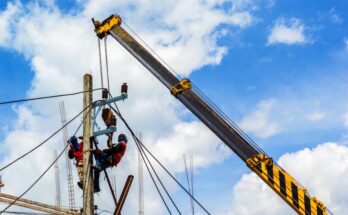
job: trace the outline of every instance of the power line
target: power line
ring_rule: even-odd
[[[47,213],[42,213],[28,212],[11,211],[6,211],[5,214],[14,214],[29,215],[50,215]]]
[[[132,135],[137,141],[151,156],[165,171],[189,196],[208,214],[210,215],[212,213],[209,213],[207,209],[192,195],[191,194],[176,178],[171,174],[157,158],[149,151],[141,141],[137,138],[135,134],[121,114],[115,102],[114,103],[115,107],[116,105],[116,109],[110,105],[110,108],[118,115],[125,125]]]
[[[92,92],[94,91],[104,89],[102,88],[97,88],[90,91],[83,91],[71,93],[64,94],[60,94],[48,96],[38,97],[34,98],[22,99],[7,101],[0,102],[0,105],[10,104],[13,103],[24,102],[38,100],[54,98],[58,97],[62,97],[75,95],[80,94],[87,92]]]
[[[71,143],[67,143],[61,152],[56,158],[49,166],[39,177],[33,184],[18,197],[3,210],[0,213],[1,214],[3,213],[14,204],[28,192],[34,187],[37,183],[49,170],[57,161],[63,154],[69,145]],[[84,118],[74,133],[73,136],[75,136],[79,130],[85,120],[85,118]],[[92,105],[89,105],[80,112],[74,119],[78,116],[85,110],[91,106]],[[91,109],[87,111],[89,112]],[[70,120],[69,124],[71,122]],[[88,115],[87,113],[86,116]],[[67,125],[63,126],[64,127]]]
[[[88,108],[91,106],[89,106],[85,108],[74,117],[68,122],[56,131],[41,143],[30,150],[16,159],[6,165],[0,169],[0,172],[7,168],[19,160],[23,158],[34,151],[38,148],[42,146],[44,144],[51,138],[61,131],[61,130],[73,121],[80,115]],[[79,128],[81,126],[80,124]]]

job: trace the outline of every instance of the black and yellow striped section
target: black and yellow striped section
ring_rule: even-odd
[[[246,161],[248,166],[252,170],[265,182],[283,199],[300,215],[328,215],[326,208],[321,201],[318,200],[314,197],[310,197],[306,189],[301,186],[294,178],[273,162],[272,158],[267,157],[265,154],[259,154],[250,158]]]

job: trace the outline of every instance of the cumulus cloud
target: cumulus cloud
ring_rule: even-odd
[[[275,99],[268,99],[270,100],[265,100],[260,102],[257,106],[255,110],[248,115],[243,118],[239,124],[241,128],[247,132],[250,132],[261,138],[266,138],[271,136],[279,132],[280,130],[280,125],[277,123],[272,121],[271,117],[270,116],[272,109],[276,106],[277,102]]]
[[[348,181],[344,179],[348,178],[348,147],[340,145],[336,143],[323,143],[312,149],[307,148],[293,153],[284,154],[279,160],[278,163],[297,180],[308,189],[312,196],[316,196],[319,199],[335,214],[344,214],[348,209],[348,199],[346,194],[348,190]],[[242,176],[239,182],[234,186],[233,191],[232,210],[225,213],[233,215],[255,215],[262,214],[266,210],[268,215],[289,214],[294,214],[291,208],[256,176],[255,174],[251,173]]]
[[[12,2],[8,3],[6,8],[4,11],[0,11],[0,33],[1,31],[0,40],[0,46],[1,44],[5,44],[8,42],[9,38],[11,35],[12,28],[10,26],[13,22],[13,20],[11,20],[13,17],[19,10],[21,6],[19,2],[18,1],[13,3]]]
[[[217,28],[222,25],[244,28],[250,25],[253,19],[251,12],[242,8],[227,10],[220,7],[225,1],[216,2],[208,1],[157,1],[91,1],[79,1],[82,10],[64,14],[54,5],[54,1],[37,1],[21,5],[9,2],[7,8],[1,12],[1,30],[10,34],[1,37],[1,46],[21,54],[26,57],[34,73],[31,88],[26,94],[30,97],[78,91],[82,89],[82,74],[91,72],[94,76],[94,88],[100,87],[97,41],[89,18],[93,17],[103,19],[116,11],[124,17],[148,43],[155,50],[181,74],[188,75],[193,71],[205,65],[218,64],[229,48],[218,45],[218,40],[225,34]],[[145,144],[163,160],[165,165],[170,165],[175,173],[184,170],[174,159],[180,159],[183,153],[191,152],[195,159],[195,168],[204,167],[220,162],[230,155],[221,145],[217,138],[201,124],[195,121],[187,122],[181,119],[181,108],[167,90],[126,51],[115,40],[109,39],[109,52],[111,94],[117,95],[121,84],[126,81],[129,86],[129,99],[118,105],[132,127],[143,132]],[[43,102],[35,102],[15,107],[18,119],[1,144],[8,150],[0,162],[2,166],[42,141],[60,126],[58,100],[47,100]],[[52,159],[52,147],[62,150],[61,136],[57,136],[27,158],[2,173],[6,184],[3,192],[18,195],[25,190],[48,165]],[[54,202],[54,194],[51,199],[42,193],[54,193],[53,175],[52,170],[26,197],[49,203]],[[136,174],[136,147],[130,144],[122,164],[117,169],[120,186],[127,174]],[[161,214],[161,204],[149,181],[144,183],[147,190],[146,211],[150,214]],[[69,98],[64,98],[68,120],[82,109],[82,95]],[[96,196],[100,204],[107,203],[112,204],[108,193],[105,191]],[[125,207],[129,209],[130,213],[135,215],[137,200],[126,202]],[[69,128],[70,135],[79,122],[74,122]],[[119,123],[119,132],[125,132],[126,128]],[[100,92],[95,92],[94,99],[100,98]],[[76,198],[81,196],[80,190],[76,190]],[[136,199],[134,191],[128,199]],[[67,205],[66,197],[62,204]],[[176,192],[172,185],[170,191]],[[12,31],[8,31],[10,22]],[[64,185],[62,191],[67,191]]]
[[[317,121],[323,119],[325,117],[325,113],[323,112],[316,111],[312,113],[307,116],[308,119],[312,121]]]
[[[294,18],[288,19],[288,20],[284,18],[280,18],[275,21],[275,23],[268,37],[268,45],[277,44],[285,44],[289,45],[298,44],[303,44],[309,42],[308,36],[305,35],[305,26],[300,19]]]

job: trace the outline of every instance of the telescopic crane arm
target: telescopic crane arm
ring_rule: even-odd
[[[93,20],[97,36],[101,39],[107,35],[111,35],[115,39],[156,77],[160,81],[165,85],[176,98],[180,101],[195,115],[211,130],[232,150],[245,162],[250,169],[254,172],[267,184],[288,204],[300,215],[328,215],[329,213],[323,203],[315,198],[310,196],[306,189],[277,164],[259,148],[250,141],[241,130],[233,124],[211,106],[197,93],[193,89],[189,80],[185,79],[180,80],[175,76],[160,62],[137,41],[126,31],[121,26],[122,19],[117,15],[112,15],[101,23],[97,21]]]

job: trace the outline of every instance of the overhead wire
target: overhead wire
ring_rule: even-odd
[[[22,99],[6,101],[2,101],[1,100],[0,105],[10,104],[13,103],[24,102],[38,100],[54,98],[58,97],[62,97],[75,95],[80,94],[87,92],[92,92],[94,91],[104,89],[102,88],[95,88],[97,89],[93,89],[90,91],[82,91],[71,93],[64,94],[60,94],[48,96],[38,97],[34,98]]]
[[[49,140],[63,129],[78,117],[88,108],[91,106],[88,106],[86,107],[74,117],[57,130],[42,142],[27,152],[17,158],[4,166],[0,168],[0,172],[4,170],[21,159],[28,155],[43,145]]]
[[[104,42],[105,56],[106,72],[107,82],[108,91],[110,91],[109,75],[109,70],[108,59],[107,44],[107,34],[104,39]]]
[[[123,117],[121,113],[120,113],[116,103],[114,102],[113,104],[115,105],[116,109],[114,107],[110,106],[111,109],[118,115],[125,125],[132,135],[140,145],[142,147],[147,151],[150,155],[165,171],[185,192],[188,195],[203,209],[206,213],[210,215],[211,213],[193,196],[191,194],[170,172],[167,169],[146,147],[137,137],[134,132],[130,127],[126,120]]]
[[[162,201],[164,204],[166,208],[170,215],[171,213],[172,215],[172,213],[163,196],[161,192],[158,187],[157,183],[156,183],[152,174],[146,162],[145,161],[144,156],[141,151],[140,147],[136,141],[136,145],[142,157],[146,168],[149,173],[150,176],[156,189],[162,200]]]
[[[251,145],[255,147],[258,151],[263,153],[267,155],[252,139],[235,124],[224,112],[203,93],[191,80],[191,83],[197,91],[196,92],[196,93],[202,96],[199,97],[208,104],[210,104],[209,106],[214,110],[219,113],[222,118],[227,122],[228,122],[230,126],[234,128],[237,132],[238,133],[247,140],[248,140]],[[168,63],[151,48],[134,30],[124,21],[123,22],[128,29],[143,43],[162,64],[166,66],[169,71],[175,74],[178,78],[182,78],[181,75],[176,72]]]
[[[98,42],[99,59],[100,72],[101,80],[101,85],[102,89],[104,87],[103,82],[103,75],[102,64],[101,49],[100,40],[101,39],[97,38]]]
[[[140,144],[137,140],[138,139],[135,139],[133,135],[132,135],[138,147],[138,150],[141,150],[141,152],[139,151],[141,154],[142,155],[144,155],[152,170],[156,176],[157,179],[160,183],[162,187],[166,193],[168,197],[176,209],[179,214],[181,214],[180,210],[179,209],[175,203],[171,196],[165,187],[162,181],[159,177],[153,166],[150,161]],[[144,158],[143,156],[141,157]],[[145,160],[144,161],[145,163]]]
[[[28,192],[38,183],[41,179],[49,170],[57,161],[64,153],[67,148],[70,144],[69,141],[64,147],[62,151],[61,152],[47,168],[34,182],[34,183],[29,186],[23,193],[12,202],[4,209],[0,212],[0,214],[4,213],[8,209],[14,204]],[[85,118],[84,118],[74,133],[73,136],[75,136],[79,130],[85,120]],[[85,108],[84,108],[82,112],[91,106],[92,105],[90,105]],[[85,117],[88,115],[87,113]],[[88,113],[90,111],[89,109]],[[78,115],[80,115],[79,113]],[[75,117],[74,119],[76,119]]]

